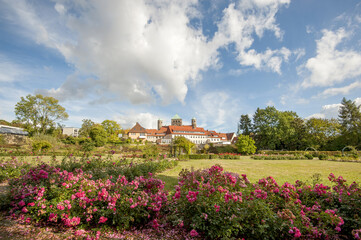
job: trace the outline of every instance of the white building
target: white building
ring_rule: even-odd
[[[80,128],[70,127],[65,127],[62,129],[62,133],[65,135],[70,136],[77,137],[79,136],[79,132]]]

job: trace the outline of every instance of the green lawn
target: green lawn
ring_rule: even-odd
[[[327,178],[330,173],[334,173],[337,176],[343,176],[347,181],[347,183],[351,183],[354,181],[361,183],[361,163],[343,162],[312,160],[254,160],[249,157],[243,157],[239,160],[227,160],[223,159],[201,160],[180,161],[178,166],[157,175],[162,180],[166,182],[166,190],[172,190],[173,186],[177,184],[177,178],[180,171],[184,168],[191,169],[192,167],[195,169],[201,169],[208,168],[215,164],[219,164],[223,167],[225,171],[234,172],[240,174],[246,174],[251,183],[257,181],[261,178],[269,176],[273,176],[280,185],[286,182],[294,183],[297,180],[312,182],[312,176],[315,174],[320,174],[320,178],[322,183],[326,184],[330,183]]]

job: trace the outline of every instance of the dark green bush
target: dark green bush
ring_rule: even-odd
[[[305,154],[304,156],[308,159],[313,159],[315,157],[311,154]]]
[[[318,156],[319,160],[324,160],[328,159],[328,156],[325,154],[319,154]]]

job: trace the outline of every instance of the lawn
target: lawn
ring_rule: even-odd
[[[172,190],[173,186],[177,184],[177,178],[180,171],[185,168],[190,169],[201,169],[208,168],[213,165],[219,164],[223,167],[225,171],[234,172],[240,174],[246,174],[248,178],[252,183],[264,177],[273,176],[280,185],[286,182],[294,183],[297,180],[312,182],[312,176],[316,174],[320,174],[320,179],[322,183],[329,184],[328,177],[329,173],[333,173],[337,176],[341,176],[340,175],[350,183],[354,181],[361,183],[361,163],[341,162],[315,160],[254,160],[249,157],[243,157],[239,160],[227,160],[223,159],[201,160],[196,160],[180,161],[178,165],[174,168],[158,174],[158,177],[162,180],[166,182],[166,190]]]

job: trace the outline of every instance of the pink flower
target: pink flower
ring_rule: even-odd
[[[214,207],[216,208],[216,212],[219,212],[220,208],[221,207],[215,204]]]
[[[57,222],[57,214],[51,213],[50,212],[49,219],[48,220],[52,222]]]
[[[105,223],[108,219],[108,218],[101,216],[98,223]]]
[[[29,203],[28,202],[28,206],[35,206],[35,203],[33,202]]]
[[[197,200],[197,195],[199,194],[198,190],[197,192],[189,191],[186,197],[187,197],[188,201],[191,203]]]
[[[193,230],[190,231],[190,235],[193,237],[195,237],[199,235],[197,231],[193,229]]]
[[[24,201],[22,200],[17,204],[21,207],[22,207],[26,205]]]
[[[25,207],[23,207],[22,210],[23,213],[27,213],[28,211],[29,210]]]
[[[62,210],[66,209],[65,208],[63,205],[59,204],[57,205],[57,209]]]

